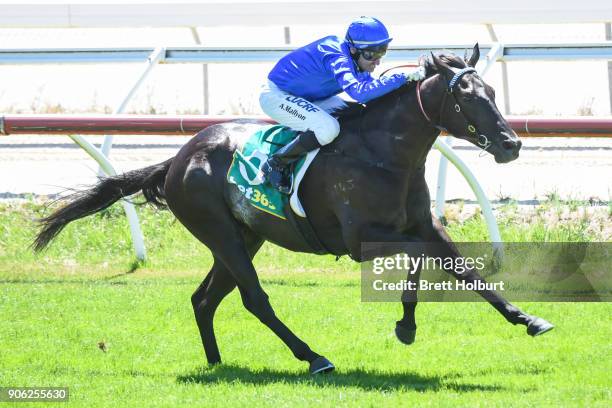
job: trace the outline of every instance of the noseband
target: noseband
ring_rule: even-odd
[[[461,114],[462,118],[467,125],[467,132],[475,137],[477,145],[486,151],[492,144],[486,136],[486,135],[480,133],[474,125],[470,123],[466,117],[462,112],[461,107],[454,92],[455,88],[462,76],[468,73],[473,73],[477,72],[475,68],[471,67],[467,67],[458,71],[449,82],[442,101],[440,111],[440,118],[438,124],[435,124],[428,115],[425,110],[422,102],[421,93],[421,81],[417,81],[416,91],[418,104],[423,115],[430,124],[441,131],[447,132],[447,130],[442,124],[443,115],[445,111],[448,96],[451,95],[454,100],[454,108],[455,112]]]

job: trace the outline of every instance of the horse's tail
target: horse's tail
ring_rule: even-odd
[[[32,244],[34,251],[41,251],[58,235],[67,224],[73,221],[96,213],[107,208],[120,199],[142,191],[145,198],[145,203],[151,203],[160,208],[166,208],[164,185],[167,172],[174,157],[164,162],[118,175],[101,179],[95,186],[89,189],[75,192],[65,197],[67,204],[57,210],[48,216],[38,220],[42,227]]]

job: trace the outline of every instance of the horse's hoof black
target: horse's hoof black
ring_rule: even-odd
[[[408,345],[410,345],[414,343],[416,335],[416,328],[412,329],[404,327],[399,324],[396,324],[395,332],[396,336],[401,343]]]
[[[536,318],[530,322],[527,327],[527,333],[531,336],[535,337],[545,333],[553,329],[554,325],[547,321],[541,318]]]
[[[324,357],[320,356],[311,362],[309,370],[312,375],[323,373],[327,373],[332,371],[336,368],[331,362]]]

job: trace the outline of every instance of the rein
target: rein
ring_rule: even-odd
[[[421,91],[421,80],[417,81],[416,86],[416,94],[419,107],[422,114],[429,124],[435,128],[443,132],[449,132],[442,124],[443,117],[448,97],[450,94],[455,101],[454,106],[455,112],[461,114],[462,118],[466,124],[468,132],[476,138],[476,144],[482,148],[482,154],[493,144],[484,134],[480,134],[461,111],[461,107],[454,92],[456,86],[463,75],[477,72],[475,68],[471,67],[466,67],[456,72],[452,79],[448,83],[441,103],[439,124],[435,124],[425,110],[422,100]],[[339,154],[365,163],[374,168],[378,168],[393,172],[403,173],[414,169],[393,166],[383,162],[371,162],[360,157],[347,154],[345,151],[336,148],[329,152],[321,151],[322,154],[334,155]],[[407,64],[392,67],[384,71],[380,76],[381,77],[390,71],[399,68],[412,68],[420,66],[422,64]]]
[[[417,96],[418,104],[423,115],[430,124],[433,124],[432,121],[426,112],[423,106],[422,101],[421,94],[420,90],[421,80],[418,80],[416,86],[417,92]],[[389,71],[399,68],[414,68],[418,67],[422,64],[420,62],[417,64],[410,64],[400,65],[389,68],[381,73],[380,77],[384,76]]]
[[[426,112],[422,103],[421,88],[422,81],[417,81],[416,88],[416,94],[419,107],[422,114],[429,124],[441,131],[448,132],[448,131],[442,124],[443,115],[445,110],[448,95],[451,95],[455,101],[454,106],[455,112],[460,113],[464,121],[467,125],[467,131],[476,138],[476,144],[484,150],[485,152],[492,144],[486,136],[477,131],[477,128],[472,124],[470,122],[462,112],[461,107],[454,92],[455,88],[462,76],[468,73],[477,73],[476,69],[472,67],[467,67],[458,71],[449,82],[440,107],[440,119],[438,124],[435,124]],[[386,70],[381,74],[381,76],[394,69],[406,67],[417,67],[421,64],[407,64],[393,67]]]
[[[421,82],[423,81],[418,81],[416,87],[416,92],[418,104],[420,108],[421,112],[425,118],[429,123],[432,123],[432,121],[428,115],[427,114],[424,108],[422,103],[421,92]]]

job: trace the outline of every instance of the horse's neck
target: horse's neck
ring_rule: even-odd
[[[422,167],[431,148],[439,132],[426,121],[418,105],[415,92],[411,91],[390,95],[384,102],[365,110],[362,117],[349,119],[342,123],[343,131],[347,135],[338,141],[342,151],[371,163],[397,169],[404,169],[408,170]]]

